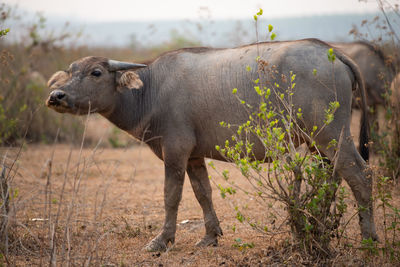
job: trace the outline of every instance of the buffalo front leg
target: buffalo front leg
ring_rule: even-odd
[[[196,197],[203,211],[204,220],[206,232],[204,237],[195,245],[198,246],[217,246],[218,242],[218,236],[222,236],[222,231],[219,225],[219,222],[214,209],[212,201],[212,191],[209,180],[207,171],[203,157],[198,159],[189,159],[187,168],[187,172],[190,179],[191,184]]]
[[[180,167],[175,165],[170,165],[165,162],[165,176],[164,193],[165,215],[165,219],[163,227],[161,232],[144,248],[148,251],[165,251],[169,242],[174,243],[175,239],[176,225],[178,208],[182,195],[185,173],[185,166]]]

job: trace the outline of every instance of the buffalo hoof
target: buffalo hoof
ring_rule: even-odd
[[[371,238],[374,241],[378,241],[379,243],[379,238],[375,230],[374,230],[367,232],[363,232],[362,237],[363,239],[367,239]]]
[[[371,238],[374,241],[379,241],[379,238],[376,232],[376,229],[374,223],[371,223],[373,222],[367,220],[363,220],[361,216],[360,219],[360,224],[362,236],[363,239],[367,239]]]
[[[160,235],[159,235],[149,242],[149,243],[144,249],[149,252],[162,252],[166,251],[167,247],[167,246],[169,242],[174,243],[174,240],[170,239],[165,239]]]
[[[218,246],[218,241],[217,236],[213,237],[209,236],[205,236],[205,237],[196,243],[196,246],[199,247]]]

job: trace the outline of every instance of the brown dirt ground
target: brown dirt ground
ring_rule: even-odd
[[[287,245],[291,236],[287,233],[270,236],[262,234],[237,221],[234,205],[247,206],[247,213],[261,221],[266,221],[270,212],[266,207],[259,206],[251,196],[239,193],[235,196],[235,200],[221,198],[217,184],[224,184],[224,180],[215,172],[209,169],[212,180],[214,205],[224,233],[219,240],[219,247],[198,248],[194,246],[204,233],[201,209],[195,198],[187,178],[186,178],[178,216],[178,224],[175,243],[166,253],[150,253],[143,250],[144,246],[156,235],[162,226],[164,216],[163,199],[163,188],[164,172],[163,163],[144,145],[133,145],[126,148],[113,149],[105,147],[81,149],[67,145],[28,145],[23,147],[19,158],[15,163],[11,185],[15,193],[12,210],[16,211],[10,227],[9,253],[8,262],[17,266],[48,265],[49,260],[51,237],[54,232],[57,255],[55,261],[59,267],[68,262],[72,265],[113,266],[235,266],[272,265],[316,265]],[[337,252],[330,261],[330,264],[342,266],[381,264],[381,260],[369,256],[358,249],[341,249],[333,244],[333,252]],[[345,242],[359,248],[360,235],[358,228],[358,219],[355,215],[345,230],[348,237]],[[249,185],[230,164],[215,161],[218,170],[229,169],[235,182],[247,189]],[[7,155],[7,163],[11,164],[18,153],[17,149],[8,150],[0,147],[0,155]],[[238,238],[247,243],[253,242],[255,247],[241,251],[233,246]],[[278,215],[277,223],[284,218],[285,212],[279,204],[274,203],[273,207]],[[379,233],[382,238],[382,213],[379,209],[376,213],[376,221]],[[346,219],[350,218],[354,212],[355,203],[351,195],[348,200],[349,210],[346,215]],[[399,206],[400,200],[399,187],[394,189],[394,202]],[[49,172],[49,160],[51,160],[51,172]],[[64,181],[64,192],[61,196]],[[109,130],[105,124],[104,129]]]

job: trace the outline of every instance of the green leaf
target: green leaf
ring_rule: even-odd
[[[245,220],[244,216],[239,212],[241,211],[238,211],[236,217],[236,218],[239,222],[243,223]]]
[[[27,105],[25,104],[20,107],[20,112],[24,112],[27,108]]]
[[[8,34],[10,30],[8,27],[7,29],[1,30],[0,31],[0,37],[4,36]]]
[[[315,69],[313,69],[313,75],[316,76],[317,74],[317,70]]]
[[[272,41],[276,38],[276,34],[274,33],[272,33],[270,37],[270,38]]]
[[[335,60],[336,58],[336,54],[335,56],[333,48],[329,48],[327,52],[328,58],[329,61],[333,63]]]
[[[272,32],[273,28],[273,27],[270,23],[268,26],[268,31],[271,32]]]
[[[229,178],[229,171],[228,170],[224,170],[222,173],[223,176],[225,180],[228,180]]]

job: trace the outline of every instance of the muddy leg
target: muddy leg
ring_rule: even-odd
[[[180,164],[183,166],[176,166],[176,164],[170,165],[166,162],[165,165],[165,177],[164,192],[165,214],[165,219],[162,231],[144,248],[148,251],[165,251],[169,242],[174,243],[175,239],[176,225],[178,208],[180,200],[181,200],[185,174],[185,164]]]
[[[203,213],[206,231],[205,236],[195,245],[200,246],[215,246],[219,243],[217,237],[222,235],[222,231],[219,225],[219,222],[213,207],[212,198],[212,191],[205,164],[204,157],[200,159],[190,159],[188,163],[187,172],[189,176],[192,187],[196,197],[201,206]]]

